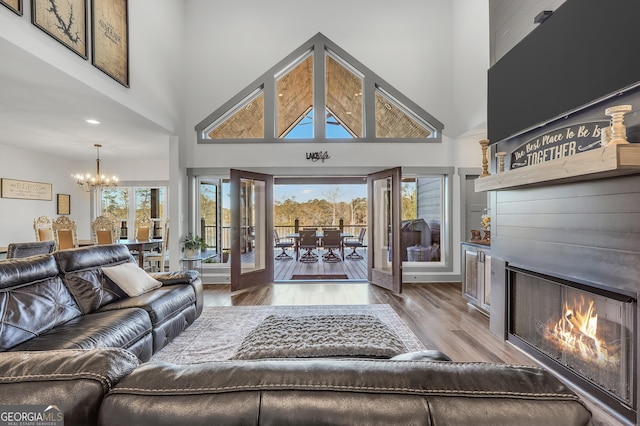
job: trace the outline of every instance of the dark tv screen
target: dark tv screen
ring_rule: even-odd
[[[640,0],[567,0],[555,12],[491,67],[488,72],[488,136],[491,145],[528,129],[562,116],[590,103],[621,91],[640,82]]]

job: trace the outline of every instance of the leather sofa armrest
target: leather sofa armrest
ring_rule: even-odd
[[[199,272],[194,270],[188,270],[184,271],[162,272],[152,273],[148,274],[163,284],[161,285],[191,284],[195,282],[195,281],[199,279]]]
[[[164,272],[150,273],[151,276],[161,282],[163,286],[182,284],[189,284],[194,290],[196,297],[196,317],[200,316],[202,312],[204,304],[203,285],[199,272],[194,270],[188,270],[184,271]]]
[[[25,405],[56,406],[63,412],[65,424],[96,424],[99,410],[103,399],[109,390],[121,379],[132,372],[139,364],[138,358],[130,352],[123,349],[106,348],[87,350],[65,350],[22,352],[0,352],[0,398],[3,406]]]

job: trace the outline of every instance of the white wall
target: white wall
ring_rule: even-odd
[[[207,0],[188,0],[186,12],[186,40],[190,65],[187,71],[187,96],[186,119],[189,130],[234,95],[318,32],[322,33],[397,89],[445,124],[445,136],[447,123],[452,121],[452,75],[451,6],[449,0],[402,0],[395,2],[375,0],[364,3],[356,1],[332,0],[323,2],[282,0],[275,4],[258,0],[251,0],[226,4],[224,9]],[[216,146],[210,145],[197,146],[195,131],[187,134],[192,147],[188,161],[189,167],[248,167],[268,164],[301,167],[322,167],[322,163],[309,164],[304,155],[311,150],[329,150],[332,155],[331,166],[352,166],[354,161],[379,166],[441,164],[442,158],[449,156],[444,145],[410,144],[399,148],[399,144],[368,144],[365,149],[362,145],[327,144],[323,146],[306,144],[250,145]]]
[[[115,101],[161,126],[169,132],[182,135],[184,130],[183,52],[184,8],[182,0],[165,0],[161,3],[153,0],[129,1],[130,78],[132,87],[125,88],[83,59],[74,54],[30,22],[31,3],[23,0],[24,14],[21,18],[3,8],[0,14],[0,36],[78,80],[105,95],[106,99]],[[64,158],[47,155],[6,146],[0,146],[0,177],[49,183],[53,183],[53,201],[15,200],[0,198],[1,221],[0,226],[0,246],[5,246],[11,241],[34,241],[33,219],[41,215],[56,217],[56,193],[71,194],[71,216],[78,225],[79,239],[90,239],[90,197],[80,189],[69,176],[73,173],[81,171],[95,172],[95,162],[81,163],[68,161]],[[128,181],[169,181],[169,157],[164,160],[149,160],[138,158],[115,162],[102,161],[102,171]],[[168,150],[169,138],[158,140],[158,149]],[[25,128],[25,138],[29,134]]]
[[[31,2],[23,1],[24,15],[19,17],[9,11],[0,13],[0,36],[91,87],[172,132],[176,132],[180,129],[182,108],[182,91],[177,82],[181,81],[182,61],[183,8],[181,0],[137,0],[129,2],[130,79],[131,87],[126,89],[91,64],[90,60],[85,60],[73,53],[30,22]]]
[[[35,241],[33,222],[35,218],[44,215],[53,219],[57,218],[56,207],[56,194],[70,194],[71,204],[70,217],[76,221],[79,239],[90,239],[90,199],[89,194],[81,190],[70,177],[72,170],[76,170],[81,166],[76,162],[68,161],[62,158],[32,152],[0,144],[0,169],[2,178],[32,181],[52,184],[52,201],[46,201],[0,198],[0,210],[1,214],[0,229],[0,246],[6,246],[12,242],[22,242]]]
[[[453,37],[453,82],[452,97],[455,114],[449,129],[450,135],[458,137],[472,129],[483,128],[486,133],[487,111],[487,71],[489,67],[489,9],[487,1],[467,0],[457,0],[452,3],[453,13],[452,27]]]
[[[429,0],[425,1],[405,0],[394,2],[375,0],[363,4],[357,1],[329,0],[318,7],[318,2],[283,0],[275,4],[256,0],[250,0],[226,4],[224,9],[207,0],[187,0],[186,5],[186,36],[187,56],[190,60],[186,73],[186,117],[189,146],[188,167],[241,167],[280,166],[320,168],[327,166],[353,166],[354,162],[375,166],[455,166],[452,155],[452,143],[434,144],[347,144],[206,145],[197,145],[194,126],[267,70],[318,32],[322,33],[401,92],[445,124],[444,135],[455,138],[470,129],[486,124],[486,71],[488,67],[488,0]],[[306,160],[306,152],[327,149],[332,157],[329,163],[311,163]]]
[[[393,2],[373,0],[364,3],[353,0],[329,0],[324,2],[283,0],[276,3],[252,0],[225,4],[225,8],[206,0],[186,0],[186,41],[190,63],[186,73],[186,118],[189,144],[188,167],[196,168],[217,167],[259,168],[276,167],[298,170],[303,168],[311,174],[321,175],[330,172],[333,167],[348,169],[357,165],[385,168],[395,166],[420,167],[437,166],[462,167],[479,167],[481,163],[480,149],[477,140],[486,137],[486,73],[489,63],[488,0],[401,0]],[[366,143],[354,144],[277,144],[197,145],[194,126],[319,31],[324,35],[443,123],[445,127],[441,144]],[[459,273],[459,199],[459,184],[454,181],[454,250],[454,273]],[[306,161],[306,152],[327,150],[332,158],[324,163]]]

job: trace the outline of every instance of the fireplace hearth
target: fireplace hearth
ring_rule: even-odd
[[[630,421],[635,421],[637,409],[635,376],[636,372],[636,318],[637,300],[630,296],[611,289],[574,282],[508,266],[508,339],[543,364],[607,405],[613,412]]]

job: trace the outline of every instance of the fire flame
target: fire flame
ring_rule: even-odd
[[[598,316],[595,309],[593,300],[586,302],[582,297],[580,301],[574,300],[573,307],[565,302],[564,310],[564,314],[560,320],[556,323],[553,329],[553,334],[564,348],[577,353],[585,359],[606,362],[608,358],[608,354],[604,344],[597,336],[597,328]]]

